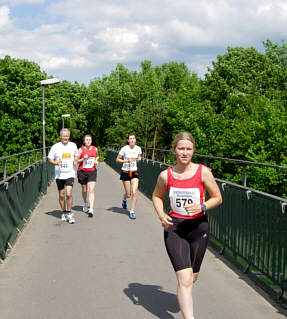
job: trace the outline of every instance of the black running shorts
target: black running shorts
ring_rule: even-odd
[[[132,171],[130,172],[122,171],[120,176],[120,180],[125,181],[129,181],[134,178],[138,178],[139,180],[139,175],[138,171]]]
[[[193,219],[186,219],[172,218],[173,225],[164,231],[164,238],[166,249],[174,269],[176,272],[183,269],[192,268],[194,273],[198,273],[206,250],[209,238],[209,226],[207,216],[206,215]]]
[[[97,170],[92,171],[78,170],[77,173],[78,181],[81,185],[85,185],[89,182],[93,182],[92,181],[96,182],[97,180]]]
[[[57,187],[59,191],[64,189],[66,185],[67,186],[73,186],[74,182],[74,178],[69,178],[67,179],[56,179],[56,181]]]

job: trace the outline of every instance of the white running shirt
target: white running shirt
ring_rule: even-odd
[[[119,155],[121,155],[124,161],[130,158],[138,158],[138,156],[142,154],[142,152],[141,147],[140,147],[136,145],[132,148],[128,145],[122,147],[119,153]],[[137,169],[137,161],[135,160],[129,163],[123,163],[122,170],[131,171],[136,171]]]
[[[54,144],[51,149],[48,155],[48,158],[56,161],[61,160],[62,162],[61,166],[56,165],[55,168],[55,178],[58,179],[67,179],[73,177],[75,178],[75,172],[73,164],[75,158],[78,154],[78,150],[76,144],[72,142],[68,142],[67,144],[63,144],[62,142],[57,142],[59,143]]]

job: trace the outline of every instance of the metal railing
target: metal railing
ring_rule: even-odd
[[[272,168],[278,170],[287,171],[287,166],[283,166],[263,163],[234,159],[222,157],[213,156],[205,155],[194,153],[194,157],[203,159],[203,165],[208,166],[207,161],[217,161],[230,163],[234,163],[238,165],[242,166],[242,185],[247,187],[247,167],[250,166],[265,168]],[[143,152],[143,158],[150,159],[155,162],[158,162],[166,164],[173,164],[175,161],[175,157],[171,150],[158,149],[148,148],[142,148]],[[114,151],[118,151],[122,147],[113,145],[108,148]]]
[[[0,157],[0,163],[1,161],[0,170],[0,185],[6,182],[25,170],[30,167],[30,166],[40,162],[42,160],[43,152],[43,148],[38,148],[36,149],[35,149],[19,153],[3,157]],[[47,153],[50,148],[51,147],[46,147]]]

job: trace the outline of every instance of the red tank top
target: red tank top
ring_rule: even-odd
[[[173,217],[187,219],[192,219],[200,217],[206,214],[204,211],[192,216],[188,216],[184,208],[185,205],[193,203],[200,204],[203,202],[204,192],[204,186],[202,180],[202,169],[203,165],[200,164],[195,174],[190,178],[182,180],[175,179],[172,174],[172,169],[170,166],[167,171],[167,184],[169,195],[171,208],[169,214]]]
[[[85,154],[89,155],[87,159],[83,159],[85,160],[79,164],[78,169],[79,170],[89,171],[93,171],[96,170],[95,163],[95,158],[99,155],[95,146],[90,146],[92,147],[88,150],[85,146],[83,146],[80,148],[82,151],[80,158],[80,159],[84,158]]]

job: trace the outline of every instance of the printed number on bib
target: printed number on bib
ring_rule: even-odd
[[[186,216],[188,215],[184,207],[185,206],[193,203],[198,204],[200,203],[200,190],[197,188],[180,188],[170,187],[169,195],[170,199],[170,203],[172,211],[178,214]]]
[[[176,198],[176,206],[179,207],[184,207],[185,205],[192,204],[193,202],[192,198]]]
[[[86,159],[84,159],[83,164],[83,168],[93,168],[95,163],[95,159],[94,157],[90,157]]]
[[[73,164],[72,160],[68,159],[62,159],[62,162],[60,167],[60,171],[63,172],[68,172],[72,170],[73,168]]]

